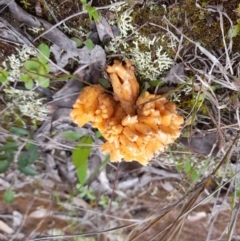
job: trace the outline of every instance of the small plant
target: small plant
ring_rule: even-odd
[[[86,180],[88,163],[88,157],[91,151],[92,138],[88,136],[85,136],[81,138],[78,144],[74,149],[72,153],[72,160],[74,165],[76,169],[78,178],[81,185],[84,186],[84,184]]]
[[[16,158],[17,162],[18,170],[26,175],[33,175],[38,174],[32,165],[36,160],[37,158],[37,147],[36,145],[29,142],[26,142],[22,144],[20,144],[21,140],[20,138],[22,137],[30,139],[29,138],[29,132],[24,129],[16,127],[12,127],[11,129],[11,133],[19,137],[19,140],[17,138],[17,141],[11,137],[6,139],[6,144],[0,147],[0,173],[5,173]],[[16,153],[20,150],[20,154]]]
[[[8,138],[6,141],[6,144],[0,147],[0,173],[5,173],[7,171],[14,159],[15,154],[18,149],[18,143],[14,140],[12,138]]]
[[[38,46],[38,52],[34,51],[36,49],[26,48],[22,50],[18,50],[19,52],[19,56],[13,55],[9,56],[7,61],[1,64],[5,67],[0,69],[0,83],[8,84],[9,82],[13,82],[18,80],[22,81],[27,89],[32,89],[36,81],[38,85],[46,89],[49,85],[49,79],[48,75],[50,71],[50,67],[48,61],[50,55],[50,51],[49,46],[43,43]],[[35,57],[30,57],[31,56],[37,56]]]
[[[239,35],[240,31],[240,18],[237,19],[237,24],[232,26],[234,27],[233,28],[229,30],[229,36],[232,37],[237,37],[235,36]],[[237,14],[237,16],[240,17],[240,5],[239,3],[237,10],[236,8]]]
[[[6,70],[2,68],[0,68],[0,83],[6,83],[7,81],[8,75],[9,77],[9,72]]]
[[[177,163],[176,167],[179,172],[184,172],[193,183],[195,183],[199,181],[201,177],[205,175],[208,171],[210,161],[210,157],[205,160],[203,160],[200,162],[191,157],[185,157],[183,161],[183,159],[180,159],[178,165]]]
[[[79,196],[80,198],[84,198],[88,199],[92,201],[96,199],[96,197],[93,192],[93,189],[85,187],[80,184],[77,184],[76,187],[78,189],[79,193],[78,197]]]
[[[3,197],[4,201],[8,204],[10,204],[14,201],[15,195],[14,191],[10,188],[11,189],[7,189],[4,193]]]
[[[20,77],[20,81],[24,82],[26,88],[28,89],[32,89],[34,85],[34,79],[41,87],[46,88],[49,86],[49,78],[45,76],[50,72],[50,67],[48,61],[48,60],[50,56],[50,51],[49,47],[45,44],[41,43],[38,47],[39,52],[37,54],[36,58],[31,58],[30,60],[26,60],[24,63],[24,68],[23,70],[25,74]]]
[[[112,206],[117,206],[119,205],[118,202],[114,201],[111,202],[111,199],[105,196],[106,195],[101,195],[100,198],[99,202],[97,203],[104,208],[105,208],[111,203]]]
[[[86,49],[92,50],[94,48],[94,44],[91,39],[87,39],[84,43],[86,44],[84,45],[88,48]]]
[[[21,0],[20,3],[25,7],[23,8],[28,9],[31,5],[28,1],[24,0]]]
[[[62,133],[62,134],[65,140],[66,139],[68,141],[74,141],[79,140],[82,136],[83,138],[83,134],[78,132],[72,131],[66,131]]]
[[[86,0],[81,0],[81,2],[83,5],[85,9],[88,13],[90,21],[91,20],[92,22],[92,20],[97,21],[99,20],[99,16],[97,11],[96,8],[89,5]]]

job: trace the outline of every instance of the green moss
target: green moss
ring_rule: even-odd
[[[144,36],[151,37],[155,35],[159,36],[167,33],[157,26],[151,26],[146,22],[150,22],[160,26],[165,26],[165,24],[162,20],[163,16],[166,16],[172,24],[183,29],[183,33],[187,35],[191,39],[198,42],[210,51],[218,49],[223,47],[222,38],[222,34],[221,32],[218,13],[211,12],[206,10],[209,5],[223,4],[223,11],[226,12],[233,22],[236,22],[237,17],[234,11],[237,7],[239,2],[238,0],[227,1],[215,0],[199,0],[198,3],[203,9],[197,8],[195,0],[179,0],[178,4],[174,4],[168,7],[161,3],[155,4],[146,4],[142,5],[136,4],[133,9],[133,24],[136,28],[140,28],[138,32]],[[80,1],[69,0],[64,1],[60,4],[56,1],[48,1],[47,6],[45,1],[40,0],[39,4],[41,8],[41,18],[46,19],[52,23],[56,23],[53,16],[59,21],[81,10],[81,5]],[[70,36],[82,37],[78,30],[80,26],[84,29],[89,29],[89,20],[86,14],[86,17],[83,16],[74,18],[66,22],[66,24],[71,31]],[[34,15],[36,15],[36,0],[19,0],[18,2],[25,10]],[[240,45],[240,37],[234,38],[233,47],[238,52]],[[98,0],[95,6],[103,6],[112,2],[109,0]],[[230,27],[229,21],[224,18],[224,30],[226,34]],[[168,53],[174,56],[174,53],[166,49],[163,50],[170,52]],[[127,4],[124,9],[125,10],[130,8]],[[102,11],[103,17],[106,11]],[[49,11],[51,8],[52,14]]]
[[[162,43],[166,41],[165,40],[160,32],[158,27],[152,26],[145,24],[145,27],[138,28],[139,21],[139,17],[142,18],[152,16],[150,18],[157,17],[157,13],[156,8],[145,6],[141,8],[137,6],[133,9],[129,9],[126,5],[125,7],[114,9],[114,13],[117,17],[117,20],[113,23],[117,24],[121,34],[117,39],[111,41],[111,43],[106,48],[107,53],[119,53],[123,54],[125,58],[131,59],[136,68],[136,74],[139,81],[143,83],[146,81],[150,81],[155,79],[159,77],[162,73],[169,69],[173,62],[171,58],[167,54],[165,48],[162,47]],[[145,18],[145,23],[147,22],[148,18]],[[152,31],[150,35],[149,29]]]
[[[198,4],[204,9],[197,8],[195,0],[183,0],[178,3],[165,10],[164,6],[159,5],[147,6],[142,7],[138,6],[135,6],[133,14],[133,21],[135,25],[140,27],[149,22],[153,23],[160,26],[166,26],[162,19],[164,15],[168,18],[171,23],[177,27],[181,27],[184,34],[194,41],[198,42],[210,51],[216,50],[223,47],[222,36],[219,19],[219,14],[208,11],[203,8],[207,8],[207,5],[214,5],[222,3],[223,4],[223,8],[230,17],[232,21],[236,21],[236,17],[234,14],[234,9],[236,9],[238,4],[237,0],[231,2],[231,3],[219,1],[198,1]],[[166,32],[157,27],[152,26],[148,24],[144,27],[140,29],[141,34],[146,36],[166,34]],[[224,18],[224,31],[226,35],[230,27],[229,21]],[[234,48],[240,41],[234,40]],[[187,41],[184,42],[187,44]]]
[[[187,35],[191,39],[199,43],[210,51],[217,50],[223,47],[223,43],[222,39],[223,39],[220,27],[219,14],[202,9],[196,7],[195,1],[190,0],[180,4],[177,10],[169,13],[170,22],[173,18],[175,20],[174,25],[183,27],[183,33]],[[237,5],[237,1],[232,1],[230,6],[228,2],[223,4],[223,8],[230,17],[234,22],[235,16],[233,15],[233,11]],[[217,1],[199,1],[200,6],[203,8],[207,5],[214,5],[218,3]],[[225,34],[227,33],[230,27],[229,21],[224,17],[223,25]]]
[[[160,29],[159,28],[154,26],[150,26],[147,24],[146,23],[150,22],[159,25],[163,24],[162,23],[162,18],[166,13],[166,11],[164,7],[160,5],[158,7],[158,5],[139,7],[141,6],[136,5],[133,12],[133,24],[140,27],[144,25],[146,26],[142,28],[139,31],[140,33],[145,34],[148,36],[159,32]]]
[[[158,58],[156,54],[158,46],[162,46],[165,53],[172,58],[175,57],[177,45],[169,47],[170,39],[167,31],[163,30],[161,26],[167,28],[166,24],[163,20],[164,15],[175,26],[182,29],[183,33],[192,40],[199,43],[211,52],[218,50],[223,48],[223,39],[220,27],[219,14],[216,12],[207,11],[208,5],[212,5],[223,4],[223,10],[231,19],[236,24],[237,17],[234,11],[239,4],[239,0],[226,1],[218,0],[200,0],[197,2],[201,8],[196,7],[196,0],[179,0],[177,4],[166,7],[160,4],[146,4],[142,5],[136,4],[133,8],[131,13],[133,30],[129,29],[126,39],[127,47],[123,42],[119,41],[115,47],[115,51],[110,51],[107,53],[117,53],[122,55],[127,58],[132,58],[133,51],[136,51],[136,47],[134,35],[137,31],[139,35],[151,40],[155,37],[157,40],[151,47],[151,52],[150,57],[152,62]],[[80,1],[69,0],[59,4],[55,1],[48,1],[48,6],[59,21],[70,15],[75,13],[81,9]],[[87,32],[89,29],[89,19],[86,13],[86,16],[77,17],[66,22],[67,27],[64,31],[71,36],[82,38],[80,28]],[[40,0],[40,3],[43,10],[42,14],[42,18],[49,19],[50,22],[55,23],[44,1]],[[190,94],[181,104],[183,109],[192,107],[195,101]],[[35,6],[36,2],[33,0],[23,0],[29,3],[26,10],[35,15]],[[233,49],[235,53],[240,50],[240,36],[236,36],[233,40]],[[138,49],[140,53],[148,53],[150,48],[140,42],[138,42]],[[223,25],[225,35],[227,35],[230,25],[228,20],[224,17]],[[98,0],[95,6],[102,6],[110,3],[110,0]],[[126,4],[120,12],[114,14],[120,17],[124,11],[131,9]],[[150,79],[144,78],[138,70],[136,73],[139,80],[143,82]],[[187,46],[191,43],[184,39],[183,46]],[[195,67],[202,68],[201,63],[195,63]],[[204,104],[199,110],[205,113]],[[108,10],[100,12],[104,16]],[[175,30],[171,28],[169,30],[176,34]],[[159,26],[154,26],[149,23],[152,23]],[[165,75],[164,71],[160,74]],[[22,7],[25,7],[22,1]],[[226,41],[228,42],[227,36]]]

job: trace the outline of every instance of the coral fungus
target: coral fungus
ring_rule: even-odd
[[[134,68],[129,60],[126,60],[124,67],[119,61],[114,61],[114,62],[113,66],[109,66],[107,67],[107,71],[109,74],[114,93],[114,98],[118,101],[119,101],[121,106],[127,114],[132,114],[134,113],[134,109],[133,107],[138,97],[139,93],[139,85],[136,79],[134,72]]]
[[[177,114],[174,103],[168,102],[166,98],[151,94],[147,92],[142,96],[139,97],[139,85],[134,74],[134,68],[129,60],[124,64],[116,60],[113,65],[107,67],[114,93],[114,97],[107,93],[102,86],[98,85],[90,86],[86,87],[80,94],[74,105],[71,113],[71,117],[74,122],[81,126],[90,121],[92,122],[92,126],[98,128],[107,141],[101,146],[103,153],[110,153],[110,157],[111,161],[121,161],[123,158],[126,162],[135,160],[144,165],[148,164],[155,154],[162,152],[168,144],[173,143],[176,138],[180,135],[180,127],[183,122],[183,118]]]

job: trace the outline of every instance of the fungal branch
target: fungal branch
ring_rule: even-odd
[[[139,85],[134,73],[134,68],[128,59],[123,63],[115,60],[113,66],[107,66],[107,69],[113,89],[114,94],[113,96],[105,92],[105,89],[100,85],[87,86],[80,94],[74,105],[70,116],[75,123],[81,126],[90,121],[92,122],[92,126],[99,129],[106,141],[101,147],[103,153],[110,153],[110,161],[119,161],[123,160],[128,161],[137,161],[143,165],[145,165],[156,155],[163,151],[169,144],[173,143],[180,134],[180,128],[183,123],[183,118],[177,114],[175,104],[167,101],[166,97],[163,97],[145,92],[143,96],[139,96]]]
[[[129,60],[126,60],[125,65],[124,65],[120,62],[115,60],[113,65],[107,67],[107,73],[109,73],[110,79],[113,88],[114,96],[115,101],[119,101],[121,106],[125,112],[129,115],[133,115],[135,112],[134,106],[139,95],[139,83],[138,83],[134,73],[134,68]]]

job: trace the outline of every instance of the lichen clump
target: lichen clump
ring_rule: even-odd
[[[47,115],[50,112],[44,103],[44,98],[40,98],[38,93],[37,93],[33,91],[27,91],[19,90],[11,87],[7,87],[2,90],[6,93],[6,98],[8,101],[7,105],[10,110],[13,109],[18,108],[23,116],[25,116],[30,117],[33,122],[36,121],[41,121],[45,120]]]
[[[12,54],[11,56],[7,57],[5,61],[2,64],[3,67],[8,71],[9,71],[8,81],[13,82],[14,82],[18,81],[22,73],[22,68],[24,64],[25,61],[31,59],[29,58],[37,55],[37,53],[36,49],[33,48],[28,46],[23,45],[21,48],[16,48],[16,49],[18,53],[16,54]]]
[[[147,80],[153,80],[159,77],[162,73],[170,68],[173,63],[173,61],[166,53],[161,45],[161,41],[160,37],[151,37],[142,35],[135,25],[134,27],[132,13],[133,15],[133,9],[128,9],[124,10],[125,4],[111,9],[117,16],[117,21],[111,23],[115,24],[116,23],[120,32],[120,36],[118,36],[110,42],[108,46],[105,47],[105,50],[110,53],[118,53],[119,51],[124,55],[128,56],[136,67],[140,78]]]
[[[24,117],[25,116],[30,117],[33,122],[46,120],[45,119],[49,111],[44,102],[44,98],[40,98],[38,93],[34,91],[23,90],[17,89],[10,87],[7,83],[3,86],[4,98],[7,100],[8,114],[10,111],[11,115],[16,115],[14,109],[18,109]],[[37,55],[36,49],[28,46],[22,45],[24,46],[16,48],[17,53],[13,54],[6,58],[6,59],[2,64],[3,68],[8,72],[8,76],[7,81],[14,82],[18,82],[20,78],[23,73],[23,68],[24,62],[32,57]]]
[[[174,103],[168,102],[166,98],[145,92],[145,94],[139,97],[139,85],[134,74],[134,68],[129,60],[124,64],[116,60],[113,66],[107,66],[107,72],[109,73],[114,93],[113,96],[107,93],[103,87],[99,85],[88,86],[82,91],[74,105],[70,116],[74,122],[81,126],[90,121],[92,122],[92,126],[99,129],[106,141],[101,147],[103,153],[110,153],[110,161],[121,161],[123,158],[126,162],[135,160],[144,165],[148,164],[154,155],[158,154],[164,150],[166,146],[172,143],[180,134],[180,127],[183,122],[183,118],[177,114]]]

